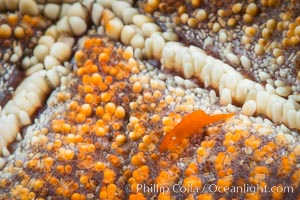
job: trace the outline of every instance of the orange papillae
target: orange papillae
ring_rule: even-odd
[[[175,147],[181,143],[183,139],[188,138],[193,134],[197,132],[201,131],[202,128],[207,125],[218,121],[224,120],[233,116],[234,115],[233,113],[227,114],[218,114],[210,116],[205,113],[204,111],[200,110],[198,110],[186,115],[181,121],[180,123],[176,125],[174,129],[170,132],[166,134],[159,147],[159,152],[163,152],[170,149]]]

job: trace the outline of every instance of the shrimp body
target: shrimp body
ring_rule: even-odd
[[[199,132],[205,126],[212,123],[232,117],[234,115],[233,113],[227,114],[218,114],[210,116],[205,113],[205,112],[201,110],[198,110],[188,114],[182,119],[180,123],[176,125],[174,129],[170,132],[166,134],[161,143],[159,147],[159,151],[162,152],[169,150],[173,147],[180,144],[181,143],[183,139],[188,138],[196,132]]]

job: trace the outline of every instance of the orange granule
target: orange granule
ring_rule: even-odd
[[[227,114],[218,114],[210,116],[205,113],[205,112],[201,110],[198,110],[186,115],[179,124],[176,125],[174,129],[170,132],[166,134],[159,147],[159,151],[162,152],[166,151],[175,146],[181,144],[182,140],[189,137],[196,132],[198,132],[205,126],[212,123],[232,117],[234,115],[233,113]]]

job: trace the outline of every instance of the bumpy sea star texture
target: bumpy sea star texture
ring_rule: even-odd
[[[300,199],[300,164],[299,57],[300,25],[298,2],[273,0],[250,1],[202,1],[198,0],[182,1],[111,1],[107,0],[91,1],[35,1],[30,0],[10,1],[0,1],[1,19],[0,34],[1,51],[0,104],[2,108],[0,115],[0,199],[188,199]],[[223,121],[213,120],[211,124],[202,121],[212,119],[213,116],[222,116]],[[162,141],[174,145],[170,145],[162,152],[159,148]],[[199,125],[188,125],[199,121]]]

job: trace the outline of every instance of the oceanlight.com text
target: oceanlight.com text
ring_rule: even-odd
[[[293,193],[295,189],[291,186],[281,186],[283,185],[267,187],[269,186],[265,186],[255,185],[246,184],[239,186],[219,186],[215,184],[205,184],[201,187],[197,187],[193,185],[187,185],[175,184],[171,186],[169,186],[158,184],[137,184],[136,192],[149,193],[170,193],[168,192],[175,193],[193,193],[197,194],[204,193],[254,193],[258,192],[261,193],[272,193],[276,192],[281,193]]]

